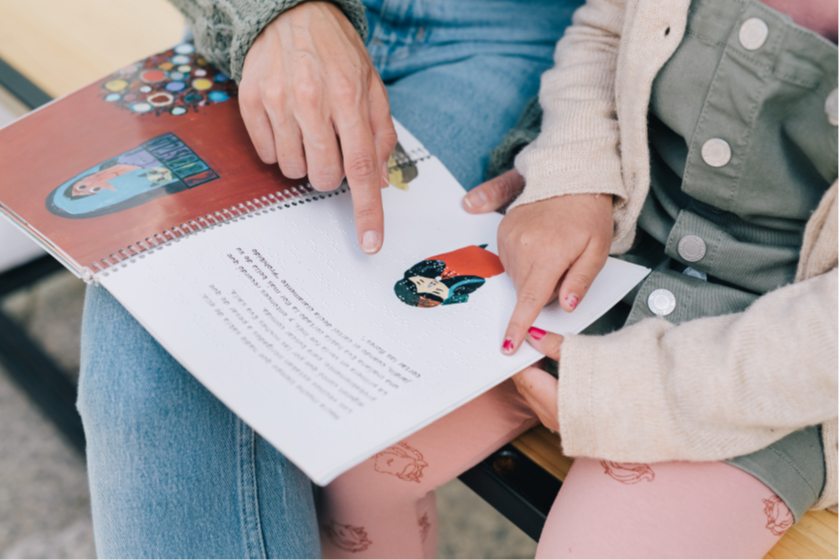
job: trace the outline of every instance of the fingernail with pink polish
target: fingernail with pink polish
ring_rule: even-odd
[[[512,339],[508,338],[504,340],[502,347],[502,351],[505,353],[510,353],[513,351],[514,345]]]
[[[547,333],[543,330],[536,327],[532,327],[528,330],[528,334],[537,341],[542,339]]]
[[[570,295],[566,297],[566,302],[568,305],[572,310],[576,308],[579,302],[579,297],[575,294],[570,294]]]

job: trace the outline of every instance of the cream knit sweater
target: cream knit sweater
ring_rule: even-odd
[[[807,225],[795,283],[764,295],[743,313],[699,319],[675,326],[662,319],[649,319],[607,336],[568,336],[562,344],[559,375],[559,421],[565,454],[631,462],[720,460],[756,451],[805,426],[821,424],[828,479],[815,509],[837,505],[837,243],[837,185],[834,181]],[[647,116],[653,79],[683,39],[690,0],[591,0],[574,15],[574,22],[556,48],[555,67],[543,76],[540,99],[544,115],[541,135],[517,157],[516,165],[528,184],[514,206],[572,193],[607,193],[615,195],[613,253],[626,252],[633,242],[636,222],[650,185],[650,157],[647,139]]]

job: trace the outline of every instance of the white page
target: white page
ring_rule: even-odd
[[[406,191],[391,187],[383,191],[386,221],[384,249],[376,256],[364,255],[357,246],[350,191],[310,202],[261,212],[187,236],[98,278],[174,357],[223,402],[321,486],[348,469],[491,388],[542,357],[526,344],[512,357],[501,355],[500,344],[516,299],[511,280],[504,274],[491,277],[463,303],[427,308],[406,306],[394,293],[394,285],[411,266],[430,257],[481,243],[494,253],[499,214],[471,216],[459,204],[464,191],[435,157],[418,163],[419,174]],[[611,258],[580,305],[572,315],[550,305],[535,323],[542,328],[563,334],[579,332],[612,306],[650,271]],[[422,149],[400,126],[400,141],[410,152]]]

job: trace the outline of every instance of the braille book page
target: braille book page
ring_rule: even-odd
[[[526,343],[514,357],[503,356],[499,347],[515,301],[514,287],[498,261],[495,239],[501,215],[470,215],[461,209],[462,188],[435,157],[427,156],[416,161],[406,156],[391,162],[391,186],[383,191],[386,235],[382,252],[368,257],[357,246],[350,192],[346,187],[324,196],[314,193],[188,235],[99,275],[99,280],[153,335],[181,363],[232,410],[321,485],[493,387],[542,357]],[[535,324],[558,333],[579,332],[610,308],[646,275],[649,270],[611,258],[576,311],[571,315],[549,305]],[[401,153],[425,153],[419,143],[399,126]]]

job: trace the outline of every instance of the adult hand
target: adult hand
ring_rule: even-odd
[[[284,12],[265,28],[252,45],[246,57],[239,92],[240,108],[247,130],[259,156],[266,163],[277,163],[285,176],[295,179],[308,175],[309,183],[320,192],[337,188],[345,176],[351,188],[358,242],[365,252],[371,254],[380,251],[384,235],[383,214],[380,189],[387,185],[387,161],[397,141],[385,87],[374,68],[361,38],[340,9],[329,1],[310,1]]]
[[[513,379],[519,392],[546,427],[554,431],[559,431],[558,414],[558,380],[554,377],[540,368],[532,366],[514,375]],[[526,334],[526,340],[536,349],[550,358],[559,361],[560,357],[560,346],[564,338],[560,335],[546,332],[535,327],[531,327]]]

